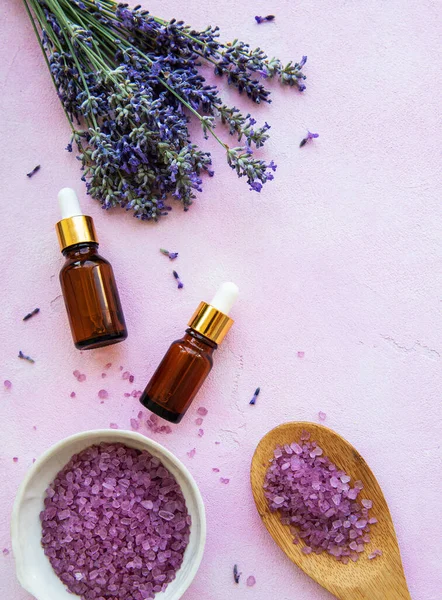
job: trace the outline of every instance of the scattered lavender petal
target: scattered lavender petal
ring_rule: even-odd
[[[28,178],[34,177],[32,176],[39,171],[41,167],[41,165],[36,165],[30,172],[26,174]]]
[[[319,137],[319,134],[315,133],[311,133],[309,130],[308,133],[306,137],[301,141],[300,146],[301,148],[311,140]]]
[[[257,398],[260,392],[260,387],[257,387],[252,398],[249,402],[250,405],[255,405]]]
[[[9,380],[4,380],[4,388],[8,390],[10,390],[12,386],[12,382]]]
[[[40,309],[38,308],[36,308],[29,313],[24,316],[26,317],[23,317],[23,321],[27,321],[28,320],[40,312]]]
[[[199,407],[197,410],[197,413],[202,416],[206,416],[208,413],[208,409],[207,409],[203,407]]]
[[[250,575],[247,579],[246,583],[248,587],[253,587],[256,583],[256,578],[252,575]]]
[[[239,572],[237,564],[235,564],[233,568],[233,573],[234,581],[237,585],[238,584],[240,580],[241,572]]]
[[[106,399],[110,396],[109,395],[106,389],[100,389],[98,393],[98,397],[101,399]]]
[[[255,16],[255,21],[258,23],[256,24],[261,24],[265,22],[270,22],[274,20],[275,19],[275,15],[268,15],[263,17],[261,16]]]
[[[25,355],[20,349],[18,355],[19,358],[27,361],[31,363],[35,363],[35,360],[30,357],[31,356]]]

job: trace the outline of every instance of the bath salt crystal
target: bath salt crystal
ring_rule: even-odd
[[[246,583],[246,585],[249,587],[253,587],[256,583],[256,578],[252,575],[251,575],[247,578]]]
[[[303,351],[298,351],[297,354],[298,358],[304,358],[305,354],[305,352]]]
[[[204,419],[200,417],[195,420],[196,425],[200,426],[201,424],[202,426],[203,420]]]
[[[114,423],[110,423],[109,427],[112,429],[119,429],[119,428],[118,424]]]
[[[382,552],[379,548],[368,555],[368,559],[371,560],[372,560],[379,556],[382,556],[383,553]]]
[[[112,365],[111,361],[110,363],[109,361],[105,366],[104,368],[106,369],[110,369]]]
[[[153,599],[155,593],[165,591],[181,566],[190,535],[191,519],[180,487],[174,477],[157,458],[148,453],[116,443],[103,443],[98,446],[92,446],[73,456],[69,462],[57,475],[46,491],[43,510],[40,515],[42,530],[41,541],[44,551],[57,575],[70,592],[85,600],[100,600],[117,597],[121,600]]]
[[[70,394],[71,399],[72,398],[75,398],[76,396],[76,394],[73,390]]]
[[[203,407],[199,407],[197,410],[197,413],[202,416],[206,416],[208,414],[208,410],[207,409]]]
[[[362,481],[355,481],[353,487],[349,486],[351,478],[330,461],[316,442],[310,440],[310,434],[303,432],[300,441],[275,448],[265,477],[264,492],[270,511],[279,513],[281,521],[285,526],[290,524],[295,543],[299,543],[298,536],[304,544],[303,554],[326,552],[345,564],[351,561],[356,562],[365,549],[365,544],[370,542],[370,526],[378,521],[368,514],[373,505],[371,500],[365,499],[358,503],[357,498],[363,487]]]
[[[212,470],[213,472],[218,473],[220,472],[220,469],[216,467],[213,467]]]
[[[19,459],[17,458],[19,457],[13,457],[13,462],[17,463]]]
[[[194,457],[196,453],[196,449],[194,448],[192,449],[188,452],[187,453],[187,454],[189,458],[193,458]]]
[[[100,389],[98,393],[98,397],[101,399],[107,399],[109,395],[106,389]]]
[[[324,421],[325,421],[327,416],[325,412],[319,411],[318,415],[319,419],[319,420]]]
[[[10,380],[4,380],[4,385],[5,389],[10,390],[12,386],[12,384]]]
[[[3,548],[2,552],[5,556],[9,555],[9,549],[7,548]]]
[[[80,374],[77,378],[78,381],[80,382],[84,382],[86,379],[86,375],[84,374]]]
[[[131,418],[130,421],[131,428],[136,431],[139,430],[139,421],[137,419],[133,418]]]
[[[203,437],[204,433],[204,430],[200,428],[198,431],[198,435],[199,437]]]
[[[227,484],[231,481],[230,480],[229,478],[225,478],[221,477],[220,480],[221,483],[223,484]]]

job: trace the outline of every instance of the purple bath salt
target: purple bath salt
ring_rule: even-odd
[[[246,583],[246,585],[249,587],[253,587],[256,583],[256,578],[252,575],[251,575],[247,578]]]
[[[269,508],[272,512],[279,511],[281,522],[290,527],[297,543],[299,537],[305,544],[302,550],[305,554],[326,552],[345,564],[350,560],[356,562],[370,540],[370,525],[377,521],[369,517],[369,510],[373,505],[372,501],[365,499],[358,503],[357,498],[363,488],[362,482],[356,480],[352,487],[350,477],[329,460],[315,441],[309,441],[309,434],[303,434],[299,443],[295,443],[276,448],[265,478],[264,489]]]
[[[205,416],[208,414],[208,409],[207,409],[204,407],[200,407],[197,409],[197,413],[202,416],[204,417]]]
[[[172,475],[159,460],[146,451],[141,451],[118,444],[103,443],[98,446],[92,446],[73,456],[69,462],[58,474],[47,490],[43,510],[40,515],[42,526],[42,546],[55,572],[69,591],[85,600],[146,600],[165,590],[180,568],[189,539],[191,521],[180,486]]]
[[[98,397],[101,399],[107,399],[109,395],[106,389],[100,389],[98,393]]]

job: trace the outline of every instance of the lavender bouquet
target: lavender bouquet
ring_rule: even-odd
[[[191,141],[188,129],[190,117],[198,119],[206,137],[211,136],[225,148],[228,163],[239,177],[245,177],[250,188],[259,192],[265,182],[272,179],[276,165],[257,158],[253,152],[268,140],[269,124],[258,127],[252,116],[222,102],[217,86],[207,84],[199,69],[204,61],[212,64],[216,74],[257,103],[271,101],[264,83],[266,79],[277,78],[283,84],[305,90],[302,70],[307,58],[284,66],[279,59],[269,57],[259,48],[252,50],[249,45],[237,40],[227,44],[220,43],[218,27],[209,27],[200,33],[181,22],[164,20],[153,16],[139,6],[129,9],[127,4],[117,4],[111,0],[23,0],[42,49],[59,97],[72,130],[72,138],[66,149],[70,151],[76,146],[88,193],[106,209],[119,205],[143,220],[157,220],[168,213],[167,198],[173,196],[187,210],[202,184],[201,174],[213,175],[210,155]],[[223,141],[214,130],[220,121],[235,140],[232,146]]]

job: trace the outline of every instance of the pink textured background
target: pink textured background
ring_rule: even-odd
[[[273,125],[265,155],[278,163],[277,178],[258,196],[231,173],[219,148],[209,141],[217,173],[187,215],[178,208],[158,225],[142,224],[125,214],[102,212],[97,204],[83,197],[84,209],[95,218],[103,252],[116,271],[130,335],[126,343],[111,348],[80,354],[72,345],[57,278],[62,263],[53,226],[58,217],[56,194],[62,186],[73,186],[84,196],[76,159],[64,151],[69,131],[20,0],[1,2],[0,123],[2,186],[1,213],[2,236],[0,342],[1,380],[11,379],[12,391],[0,390],[1,451],[0,547],[10,547],[8,520],[16,488],[34,458],[59,439],[82,430],[108,426],[111,421],[125,427],[140,408],[136,400],[122,397],[131,387],[120,378],[119,364],[135,373],[135,388],[142,388],[171,341],[180,336],[200,299],[208,300],[220,281],[231,279],[241,287],[241,297],[234,311],[235,327],[217,354],[215,368],[185,421],[169,436],[154,436],[187,463],[201,488],[207,506],[208,536],[204,562],[184,600],[254,599],[259,600],[325,600],[332,597],[294,567],[272,542],[254,509],[248,478],[250,460],[257,442],[269,429],[287,420],[316,420],[319,409],[327,413],[326,423],[354,443],[372,466],[384,490],[394,518],[413,600],[438,600],[442,589],[440,507],[441,368],[440,291],[441,254],[440,179],[437,91],[441,3],[434,1],[283,1],[227,0],[144,2],[158,16],[183,18],[198,28],[218,22],[227,41],[237,36],[286,60],[308,54],[306,94],[275,87],[272,105],[256,110],[243,99],[240,103]],[[9,600],[27,600],[15,579],[13,557],[0,555],[0,596]],[[174,265],[184,280],[185,288],[178,292],[171,274],[172,264],[157,251],[162,246],[181,253]],[[197,438],[196,408],[208,407],[204,438]],[[297,146],[308,128],[321,134],[319,139],[301,150]],[[256,26],[253,15],[272,12],[277,16],[275,23]],[[244,575],[238,587],[232,581],[232,566],[236,561]],[[16,358],[19,348],[36,358],[34,366]],[[24,324],[21,318],[37,305],[42,313]],[[247,403],[257,385],[262,391],[255,408]],[[71,374],[76,368],[87,374],[87,382],[79,384]],[[231,482],[226,487],[211,470],[216,465]],[[24,175],[39,162],[42,169],[31,181]],[[104,386],[110,397],[101,405],[96,394]],[[100,378],[104,363],[114,363],[105,381]],[[244,586],[249,573],[258,578],[254,589]],[[195,446],[197,455],[191,460],[186,453]]]

